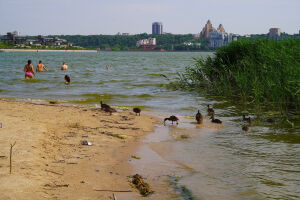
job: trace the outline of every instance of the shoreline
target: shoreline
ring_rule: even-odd
[[[88,52],[93,53],[97,53],[97,50],[54,50],[48,49],[50,50],[42,49],[0,49],[0,52],[71,52],[78,53],[82,52],[84,53]]]
[[[0,103],[2,128],[0,130],[0,199],[39,199],[57,198],[62,199],[87,198],[109,199],[112,195],[112,191],[95,191],[99,190],[133,190],[127,194],[122,194],[122,199],[137,199],[142,198],[136,190],[130,187],[128,177],[134,174],[134,167],[129,161],[141,144],[141,140],[148,134],[154,132],[154,125],[158,120],[154,117],[145,113],[137,117],[133,112],[119,111],[111,116],[98,109],[84,106],[79,106],[25,102],[4,99],[0,98]],[[13,149],[13,168],[11,176],[9,172],[9,144],[16,141],[16,145]],[[81,144],[82,139],[92,142],[92,146],[85,146]]]
[[[0,52],[63,52],[72,52],[76,53],[80,52],[85,53],[85,52],[89,53],[106,52],[155,52],[159,53],[170,52],[175,52],[173,53],[180,52],[203,52],[207,53],[211,52],[212,53],[216,51],[205,51],[199,50],[191,51],[185,50],[187,51],[172,51],[168,50],[164,51],[155,50],[151,51],[139,50],[125,50],[115,51],[111,51],[99,50],[101,51],[93,50],[54,50],[48,49],[50,50],[44,49],[0,49]]]

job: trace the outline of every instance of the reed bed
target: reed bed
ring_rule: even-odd
[[[295,109],[299,109],[300,101],[300,39],[291,39],[279,41],[269,40],[246,41],[248,40],[235,41],[217,50],[214,56],[210,56],[205,58],[196,59],[193,66],[186,67],[185,72],[179,73],[178,80],[169,84],[174,87],[184,89],[205,91],[212,95],[220,95],[226,97],[237,99],[250,104],[263,104],[283,110]]]

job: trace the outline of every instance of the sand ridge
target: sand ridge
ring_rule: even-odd
[[[95,108],[80,107],[57,105],[47,105],[13,101],[1,99],[0,104],[0,120],[2,124],[0,131],[0,199],[112,199],[112,191],[105,192],[96,190],[134,190],[130,195],[137,199],[141,196],[128,184],[129,177],[133,172],[128,160],[134,153],[141,138],[147,133],[153,131],[153,125],[158,120],[152,116],[144,114],[137,116],[131,112],[118,112],[111,115]],[[9,147],[16,140],[16,144],[13,150],[13,167],[12,174],[9,174]],[[91,142],[93,146],[85,146],[80,143],[84,140]]]

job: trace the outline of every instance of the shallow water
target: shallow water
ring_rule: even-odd
[[[279,118],[274,124],[268,124],[259,116],[252,116],[256,118],[248,133],[244,133],[241,129],[243,123],[240,116],[242,112],[252,113],[254,109],[215,97],[207,97],[197,93],[168,90],[164,85],[169,83],[161,74],[173,79],[177,72],[182,72],[186,66],[193,63],[193,57],[205,56],[211,53],[130,52],[73,53],[40,53],[0,53],[0,97],[24,98],[36,101],[46,99],[53,99],[69,103],[86,104],[93,106],[99,106],[100,100],[113,105],[126,106],[139,106],[144,110],[158,114],[161,118],[174,114],[179,116],[180,122],[178,126],[159,126],[156,132],[149,135],[144,148],[139,151],[141,155],[141,161],[135,161],[137,166],[147,167],[146,155],[152,157],[154,162],[160,163],[161,168],[152,168],[143,173],[148,174],[153,169],[153,174],[167,175],[171,178],[177,177],[179,185],[185,185],[197,199],[300,199],[300,154],[299,115],[295,114],[294,128],[278,125]],[[224,123],[222,127],[212,125],[206,117],[204,126],[197,126],[192,123],[195,112],[199,109],[204,115],[208,103],[214,105],[216,114]],[[35,80],[24,81],[23,67],[28,59],[32,59],[35,66],[40,59],[50,71],[38,74]],[[69,70],[65,72],[60,70],[60,65],[65,60],[69,66]],[[66,73],[71,76],[71,85],[65,85],[63,78]],[[110,71],[105,69],[105,65],[111,65]],[[187,135],[188,139],[182,139],[180,135]]]

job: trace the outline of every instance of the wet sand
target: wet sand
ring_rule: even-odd
[[[135,152],[141,140],[146,134],[153,131],[153,125],[158,120],[152,116],[144,114],[137,116],[131,112],[116,112],[111,116],[107,113],[94,108],[66,106],[54,104],[37,104],[25,102],[19,102],[2,99],[0,103],[0,118],[2,125],[0,129],[0,199],[112,199],[113,193],[118,197],[122,195],[122,199],[143,199],[130,185],[128,176],[133,175],[135,171],[129,161]],[[9,174],[9,155],[10,143],[17,142],[13,149],[13,161],[12,174]],[[91,142],[93,146],[87,146],[80,144],[84,140]],[[115,190],[131,190],[132,192],[124,193],[111,192]]]

